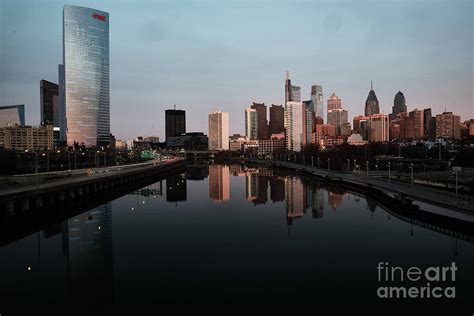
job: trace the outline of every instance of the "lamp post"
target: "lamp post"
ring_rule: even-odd
[[[107,172],[106,159],[106,153],[101,151],[97,151],[95,155],[95,159],[97,162],[97,155],[99,155],[99,167],[100,165],[100,155],[101,153],[104,154],[104,163],[105,173]]]
[[[311,165],[313,169],[314,167],[314,156],[311,156]]]
[[[369,163],[370,162],[366,161],[366,172],[367,178],[369,175]]]
[[[305,165],[305,155],[303,155],[303,165]]]
[[[49,153],[47,150],[47,152],[42,154],[43,158],[45,155],[47,158],[47,171],[49,174]]]
[[[328,165],[328,171],[330,171],[330,158],[327,159]]]
[[[376,159],[376,170],[379,171],[378,167],[379,163],[379,161],[380,160]]]
[[[458,195],[458,173],[456,169],[455,171],[455,188],[456,198]]]
[[[350,171],[350,160],[348,157],[347,161],[348,165],[348,174]]]
[[[317,157],[317,167],[319,170],[320,166],[320,157]]]
[[[25,150],[25,153],[29,153],[30,152],[34,154],[35,156],[35,166],[36,180],[36,184],[37,190],[39,186],[39,182],[38,167],[38,156],[37,152],[33,151],[35,150],[28,151],[30,150]]]
[[[410,163],[411,175],[411,184],[413,190],[414,182],[414,164],[412,163]]]
[[[389,184],[391,180],[390,169],[391,164],[389,161],[388,163],[388,174]]]
[[[354,172],[357,173],[357,166],[356,159],[353,160],[354,164]]]

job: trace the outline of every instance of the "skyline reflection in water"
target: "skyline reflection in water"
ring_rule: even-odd
[[[342,300],[355,304],[385,304],[375,298],[377,263],[382,260],[403,266],[444,265],[454,260],[460,266],[457,305],[467,304],[472,298],[472,291],[468,290],[473,279],[473,242],[464,241],[451,233],[443,232],[432,223],[428,224],[397,215],[397,211],[380,205],[373,199],[296,176],[291,176],[269,169],[235,165],[188,166],[186,173],[176,174],[57,224],[52,224],[41,231],[0,248],[0,284],[2,300],[9,303],[21,302],[26,295],[32,303],[73,303],[80,300],[89,306],[102,306],[120,303],[185,302],[237,302],[294,303],[316,299],[336,303]]]

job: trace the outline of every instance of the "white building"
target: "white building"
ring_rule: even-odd
[[[209,128],[208,134],[209,138],[209,150],[229,150],[229,113],[219,111],[215,111],[209,114],[209,120],[208,124]]]
[[[304,107],[302,102],[293,102],[291,101],[286,103],[284,115],[284,125],[286,132],[286,148],[291,151],[295,151],[297,152],[301,151],[303,144],[303,127]]]
[[[247,139],[253,140],[257,140],[258,138],[258,113],[256,109],[248,108],[246,109],[245,110],[245,135]]]

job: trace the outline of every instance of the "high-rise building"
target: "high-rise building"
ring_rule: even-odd
[[[179,136],[186,133],[186,114],[184,110],[178,110],[174,109],[169,109],[165,111],[165,136],[167,143],[169,137]]]
[[[412,122],[411,123],[411,127],[413,128],[413,132],[410,132],[410,134],[413,134],[413,139],[419,140],[424,138],[424,114],[423,109],[419,109],[417,108],[410,112],[409,113],[409,118]]]
[[[22,105],[14,105],[0,106],[0,128],[5,127],[11,125],[19,125],[24,126],[25,124],[25,111],[24,104],[20,104]]]
[[[404,94],[400,91],[398,91],[394,98],[394,104],[392,108],[392,112],[389,116],[390,121],[392,121],[396,119],[397,118],[397,114],[403,112],[407,112],[407,108],[405,99]]]
[[[380,113],[379,106],[379,102],[375,93],[373,89],[373,85],[371,81],[371,89],[367,98],[365,105],[365,116],[371,116],[371,115]]]
[[[269,134],[278,134],[284,132],[284,109],[282,105],[277,105],[273,104],[270,108],[270,115],[269,130]]]
[[[312,85],[311,90],[311,96],[312,106],[311,111],[313,111],[315,117],[319,117],[323,119],[324,117],[324,110],[323,95],[323,91],[322,86],[318,85]]]
[[[65,70],[64,65],[60,64],[58,67],[58,73],[59,83],[58,88],[59,110],[59,138],[60,142],[67,142],[67,129],[66,108],[65,85]]]
[[[341,128],[344,124],[348,123],[348,111],[341,108],[337,108],[332,110],[328,110],[328,116],[327,123],[336,127],[336,134],[337,136],[341,135]]]
[[[257,110],[252,108],[248,108],[246,109],[245,110],[245,135],[247,139],[253,140],[257,140],[258,139],[259,123],[259,119],[258,121],[259,114]]]
[[[436,115],[436,138],[455,139],[460,139],[460,116],[455,115],[451,112],[444,112],[441,114]]]
[[[65,5],[63,13],[63,56],[65,92],[65,100],[67,124],[67,144],[79,143],[88,146],[101,146],[108,145],[110,141],[110,99],[109,76],[109,13],[89,8],[69,5]]]
[[[284,116],[284,122],[286,133],[285,133],[287,149],[290,151],[301,151],[303,144],[303,135],[304,137],[303,128],[306,127],[302,124],[305,122],[303,118],[305,114],[304,107],[302,102],[290,102],[292,101],[286,103],[285,111]]]
[[[224,202],[230,200],[230,185],[229,181],[230,177],[229,167],[220,165],[209,165],[209,197],[216,203]]]
[[[49,81],[45,80],[40,80],[40,113],[41,119],[40,124],[50,124],[54,126],[58,126],[59,120],[59,90],[58,85]]]
[[[328,112],[331,110],[337,109],[341,109],[342,107],[342,100],[333,92],[330,97],[327,101],[327,108]]]
[[[253,102],[251,109],[255,109],[258,113],[258,139],[260,139],[264,140],[269,139],[268,123],[267,118],[267,108],[264,103],[259,103]]]
[[[388,116],[384,114],[374,114],[369,117],[370,134],[369,132],[370,141],[373,142],[385,142],[389,140],[389,129]]]
[[[291,83],[291,79],[289,77],[289,73],[287,70],[286,74],[285,89],[285,104],[292,101],[297,102],[301,102],[301,87],[292,85]]]
[[[53,125],[54,134],[53,136],[55,145],[59,145],[61,139],[60,138],[61,135],[60,120],[62,113],[60,113],[59,91],[59,87],[57,84],[50,82],[46,80],[40,80],[40,108],[41,124],[48,124]]]
[[[426,108],[423,113],[424,119],[424,137],[431,140],[434,140],[436,136],[436,118],[433,118],[431,108]]]
[[[303,104],[303,146],[307,144],[312,143],[313,119],[313,112],[311,111],[311,107],[312,101],[310,100],[308,101],[304,101]]]
[[[368,117],[360,115],[358,116],[353,118],[353,127],[354,133],[360,134],[363,138],[363,140],[368,140],[369,128],[369,117]]]
[[[209,136],[209,150],[229,150],[229,113],[219,111],[215,111],[209,114],[209,120],[208,124],[209,130],[208,134]]]

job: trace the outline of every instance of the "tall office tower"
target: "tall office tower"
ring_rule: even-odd
[[[302,102],[291,102],[291,101],[286,104],[284,115],[284,124],[286,132],[285,134],[287,150],[297,152],[301,151],[303,144],[303,132],[304,124],[303,126],[304,108]]]
[[[404,94],[400,91],[398,91],[394,98],[394,104],[392,108],[392,112],[389,116],[390,121],[395,120],[396,120],[397,116],[398,113],[407,112],[407,108],[405,99]]]
[[[60,124],[59,120],[60,116],[59,91],[59,87],[57,84],[50,82],[46,80],[40,80],[40,108],[41,124],[49,124],[53,126],[54,141],[55,145],[59,145],[60,141]]]
[[[353,126],[354,132],[359,134],[363,136],[363,140],[368,140],[369,128],[369,118],[364,116],[359,115],[359,116],[353,118]]]
[[[258,138],[259,121],[258,120],[259,114],[256,109],[249,108],[245,109],[245,137],[251,140],[257,140]]]
[[[311,90],[311,97],[312,105],[311,112],[312,110],[314,112],[314,116],[317,117],[323,118],[324,116],[324,112],[323,93],[322,86],[318,85],[312,85]]]
[[[40,113],[41,119],[40,124],[50,124],[56,127],[59,123],[59,89],[58,85],[49,81],[45,80],[40,80]]]
[[[272,134],[276,134],[284,132],[284,109],[282,105],[277,105],[273,104],[270,108],[270,114],[269,131],[270,137]]]
[[[264,103],[259,103],[253,102],[251,109],[255,109],[258,113],[258,139],[264,140],[269,139],[268,125],[267,116],[267,108]]]
[[[460,116],[455,115],[451,112],[444,112],[441,114],[436,115],[436,138],[455,139],[460,139]]]
[[[327,101],[327,108],[328,112],[331,110],[337,109],[341,109],[342,107],[342,100],[334,93],[332,93],[330,97]]]
[[[348,123],[348,111],[341,108],[337,108],[332,110],[328,110],[328,115],[327,124],[329,124],[335,126],[336,134],[337,136],[341,135],[341,128],[344,124]]]
[[[169,109],[165,111],[165,136],[167,143],[169,137],[174,137],[186,133],[186,114],[184,110],[176,110],[175,106],[174,109]]]
[[[301,102],[301,87],[297,86],[293,86],[291,83],[291,79],[289,77],[289,73],[287,70],[286,74],[285,89],[285,104],[292,101],[297,102]]]
[[[209,114],[209,120],[208,125],[209,129],[208,133],[209,137],[209,150],[229,150],[229,113],[219,111],[215,111]]]
[[[379,106],[379,102],[375,93],[373,89],[373,84],[371,81],[371,89],[367,98],[365,105],[365,116],[371,116],[371,115],[380,113]]]
[[[83,143],[87,146],[104,146],[110,144],[110,99],[109,76],[109,13],[89,8],[69,5],[65,5],[63,13],[63,56],[65,92],[65,100],[67,124],[67,141],[70,146],[75,143]]]
[[[384,114],[374,114],[369,117],[370,132],[369,134],[371,143],[372,142],[384,142],[389,140],[389,129],[388,116]]]
[[[0,128],[5,127],[11,125],[19,125],[24,126],[25,124],[25,111],[24,104],[20,104],[22,105],[16,105],[0,106]]]
[[[412,122],[413,133],[413,139],[419,140],[420,139],[424,138],[424,116],[423,109],[414,109],[413,111],[409,112],[409,118]]]
[[[312,101],[310,100],[308,101],[303,101],[303,146],[307,144],[308,144],[312,143],[313,121],[313,113],[311,109],[312,105]]]
[[[229,182],[230,176],[229,167],[220,165],[209,165],[209,197],[216,203],[224,202],[230,200],[230,186]]]
[[[67,140],[67,125],[66,112],[65,89],[65,72],[64,65],[60,64],[58,67],[58,73],[59,83],[58,88],[59,110],[59,138],[60,142],[65,143]]]
[[[435,126],[435,120],[433,120],[431,108],[428,108],[424,109],[423,119],[424,129],[424,137],[428,139],[434,139],[436,135],[434,134],[436,133]]]

